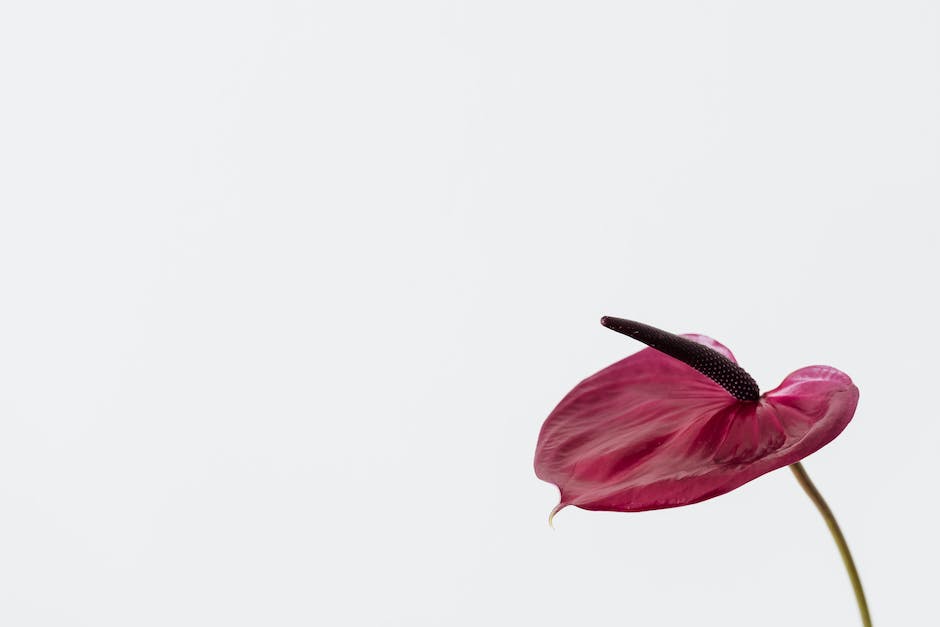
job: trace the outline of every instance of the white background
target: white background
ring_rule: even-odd
[[[728,344],[766,391],[800,366],[823,362],[846,370],[862,390],[858,413],[843,435],[805,463],[846,528],[879,625],[936,625],[938,497],[938,203],[940,199],[940,10],[936,2],[203,2],[12,2],[0,9],[0,621],[11,626],[320,625],[334,626],[857,625],[851,590],[825,526],[788,471],[772,473],[720,498],[691,507],[632,515],[566,510],[548,527],[556,489],[534,478],[532,458],[540,423],[577,381],[641,347],[597,324],[603,313],[633,318],[675,331],[707,333]]]

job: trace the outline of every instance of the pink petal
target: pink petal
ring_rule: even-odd
[[[592,510],[638,511],[692,504],[727,492],[767,472],[797,462],[832,440],[849,422],[857,405],[858,391],[846,375],[830,367],[814,366],[795,371],[776,389],[763,395],[758,402],[738,401],[716,383],[680,361],[652,349],[645,349],[599,372],[580,383],[556,407],[542,426],[535,457],[536,475],[557,485],[562,493],[559,507],[573,505]],[[704,336],[686,336],[719,351],[733,359],[727,348]]]

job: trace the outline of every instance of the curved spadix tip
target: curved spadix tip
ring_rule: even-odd
[[[626,335],[637,336],[641,329],[648,326],[634,321],[612,316],[601,316],[600,323],[607,328]]]

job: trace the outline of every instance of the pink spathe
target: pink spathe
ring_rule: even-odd
[[[798,462],[835,438],[852,419],[860,393],[847,375],[828,366],[810,366],[793,372],[775,389],[761,395],[758,401],[739,401],[716,382],[681,361],[649,347],[606,368],[579,383],[557,406],[542,425],[535,456],[536,475],[558,486],[562,497],[554,512],[570,504],[587,510],[638,511],[687,505],[724,494],[768,472]],[[728,348],[703,335],[684,335],[689,338],[735,360]]]

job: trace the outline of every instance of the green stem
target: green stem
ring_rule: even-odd
[[[864,627],[872,627],[871,618],[858,572],[844,536],[831,510],[807,474],[801,463],[797,462],[789,467],[806,493],[816,506],[824,519],[837,545],[846,569],[850,578]]]

